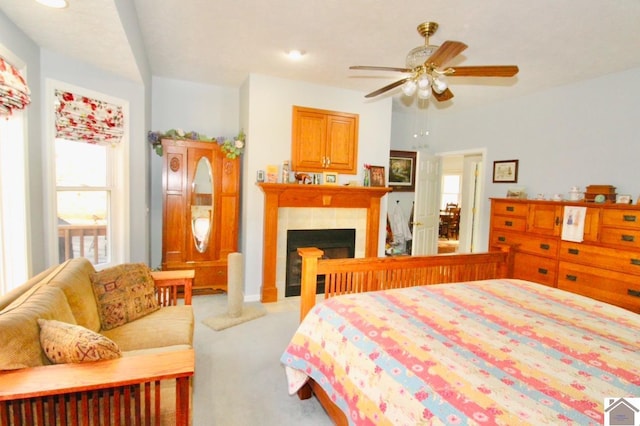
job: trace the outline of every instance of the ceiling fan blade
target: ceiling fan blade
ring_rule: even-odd
[[[407,72],[411,72],[412,70],[408,68],[391,67],[377,66],[350,66],[349,69],[356,70],[364,70],[385,71]]]
[[[404,78],[402,79],[394,82],[377,90],[366,95],[365,94],[365,98],[369,98],[377,96],[385,92],[397,87],[401,85],[410,79],[411,78]]]
[[[439,94],[433,90],[432,91],[434,98],[441,102],[446,101],[453,98],[454,96],[452,92],[448,87],[445,91]]]
[[[517,74],[519,70],[517,66],[513,65],[506,65],[504,66],[461,66],[451,67],[452,72],[448,72],[449,68],[445,72],[446,76],[457,77],[463,77],[467,76],[476,77],[511,77]]]
[[[430,63],[434,64],[437,69],[442,66],[458,55],[465,50],[468,46],[462,42],[456,41],[445,41],[425,62],[425,64]]]

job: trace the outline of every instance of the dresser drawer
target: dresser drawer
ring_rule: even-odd
[[[518,203],[507,201],[493,201],[492,208],[493,214],[499,215],[510,216],[519,216],[526,217],[528,210],[528,204],[524,203]]]
[[[508,230],[517,231],[521,232],[525,230],[526,226],[526,217],[511,217],[507,216],[493,215],[491,221],[491,226],[496,230]]]
[[[601,231],[600,240],[602,244],[613,245],[622,248],[640,249],[640,230],[626,229],[605,227],[601,227]]]
[[[578,243],[563,241],[560,243],[559,256],[560,259],[568,262],[594,266],[607,265],[605,269],[638,275],[640,275],[640,251],[625,251],[617,249],[590,245],[585,245]]]
[[[492,234],[491,245],[518,245],[517,250],[523,252],[548,257],[556,257],[558,252],[558,240],[554,238],[537,237],[519,233],[500,230],[494,230]]]
[[[518,278],[554,287],[556,283],[557,269],[557,261],[554,259],[543,257],[522,253],[516,253],[514,261],[514,278]]]
[[[602,225],[607,226],[622,227],[624,228],[640,230],[640,211],[625,209],[603,209],[602,218]]]
[[[636,312],[640,312],[640,281],[637,276],[598,268],[561,261],[558,268],[558,274],[557,287],[561,289],[580,294],[625,308]]]

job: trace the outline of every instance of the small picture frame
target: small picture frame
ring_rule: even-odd
[[[385,166],[375,166],[371,165],[369,170],[370,172],[370,187],[384,187],[386,183],[385,180],[386,175],[385,174]]]
[[[501,161],[494,161],[493,166],[493,183],[517,183],[518,177],[518,166],[519,160],[505,160]]]
[[[616,203],[625,204],[631,204],[631,196],[626,194],[618,194],[616,197]]]
[[[338,183],[338,173],[334,172],[323,172],[323,181],[325,185],[337,185]]]
[[[258,170],[256,176],[257,183],[258,182],[264,182],[265,180],[265,171],[263,170]]]
[[[415,192],[415,179],[417,152],[413,151],[408,151],[390,150],[389,171],[389,176],[388,178],[389,186],[393,188],[394,192]]]
[[[525,199],[527,198],[527,194],[525,188],[523,187],[512,187],[507,190],[506,198]]]

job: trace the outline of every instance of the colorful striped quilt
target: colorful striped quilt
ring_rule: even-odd
[[[503,279],[416,287],[335,297],[316,305],[303,321],[281,358],[286,370],[290,394],[295,393],[311,376],[355,425],[429,425],[434,424],[517,425],[602,425],[604,417],[604,399],[610,397],[640,397],[640,315],[578,295],[521,280]]]

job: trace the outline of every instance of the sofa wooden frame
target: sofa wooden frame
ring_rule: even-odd
[[[376,258],[322,259],[323,251],[316,248],[299,248],[298,252],[302,258],[301,294],[300,317],[301,322],[316,303],[317,276],[325,275],[325,298],[346,294],[441,283],[448,283],[488,279],[513,277],[513,257],[515,249],[504,246],[498,250],[485,253],[463,254],[451,254],[428,256],[408,256]],[[308,399],[314,394],[336,425],[348,425],[348,420],[342,411],[331,400],[324,390],[314,380],[310,379],[298,392],[299,399]]]
[[[195,357],[193,348],[176,351],[144,355],[139,355],[89,363],[48,365],[0,372],[0,425],[40,424],[81,424],[85,425],[114,424],[160,424],[161,405],[160,386],[175,381],[175,425],[189,425],[191,397],[190,380],[194,373]],[[176,305],[181,291],[186,305],[191,305],[194,270],[152,272],[156,287],[156,295],[161,306]]]

